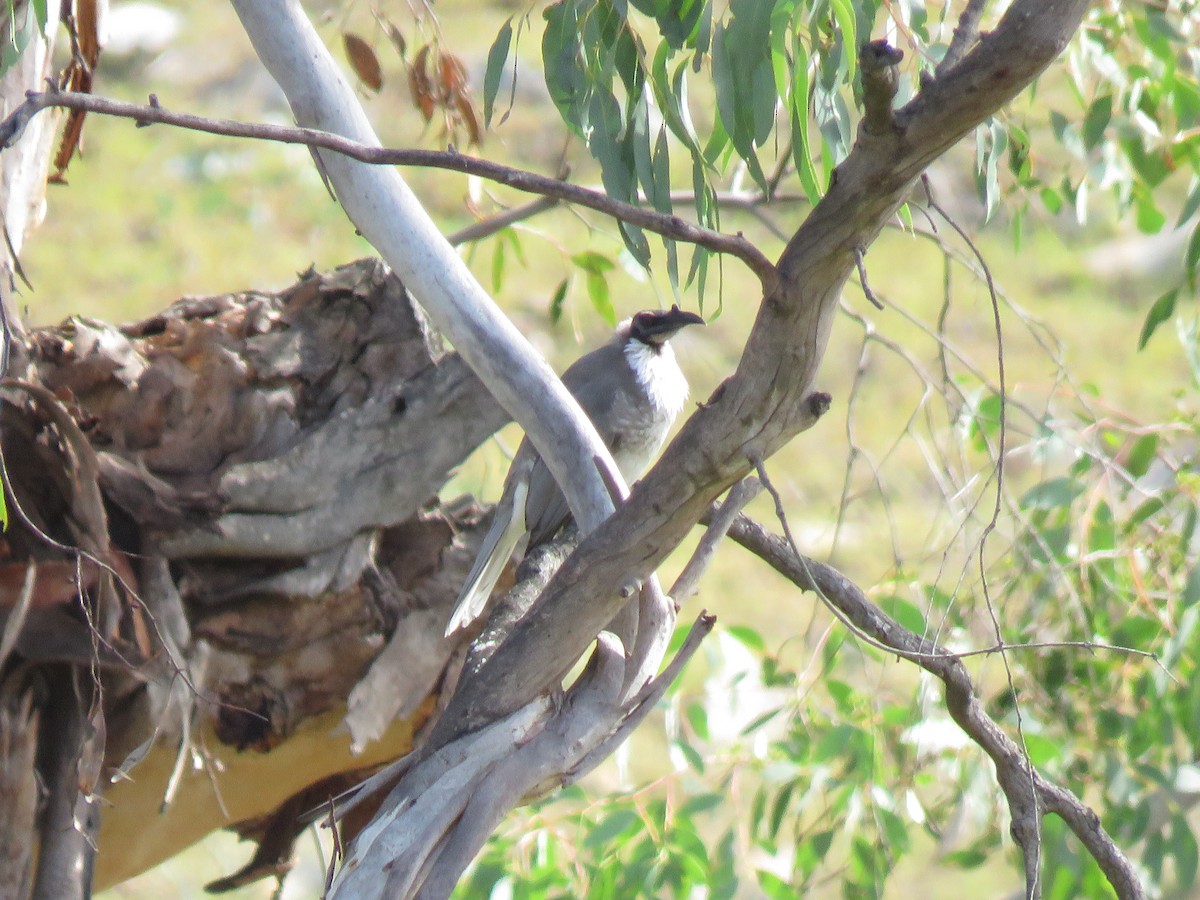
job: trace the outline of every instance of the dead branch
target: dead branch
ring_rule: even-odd
[[[25,102],[0,123],[0,149],[13,145],[28,124],[42,109],[63,108],[134,120],[138,125],[161,124],[222,136],[301,145],[333,151],[360,162],[383,166],[401,166],[441,169],[472,175],[528,193],[596,210],[615,219],[673,239],[683,241],[740,259],[767,287],[774,278],[774,265],[749,241],[741,236],[720,233],[669,215],[611,198],[606,193],[451,150],[398,149],[373,146],[322,130],[261,123],[248,123],[171,111],[154,102],[142,106],[90,94],[61,91],[28,92]],[[470,231],[466,239],[475,238]]]
[[[742,514],[731,526],[729,536],[805,591],[814,591],[873,642],[920,666],[941,680],[945,688],[946,706],[954,721],[992,760],[1012,815],[1012,833],[1027,862],[1029,896],[1039,895],[1037,868],[1041,850],[1037,837],[1041,817],[1048,811],[1059,815],[1094,858],[1122,900],[1139,900],[1146,895],[1131,863],[1101,825],[1096,814],[1069,790],[1048,780],[1033,768],[1022,748],[988,715],[962,661],[932,640],[905,629],[876,606],[858,586],[832,567],[797,554],[784,538],[775,535]]]

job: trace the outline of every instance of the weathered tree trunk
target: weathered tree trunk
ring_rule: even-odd
[[[288,856],[296,815],[354,782],[339,773],[366,770],[405,752],[428,714],[460,641],[441,636],[449,606],[469,564],[477,509],[468,502],[451,508],[431,502],[451,469],[508,418],[457,355],[447,354],[396,278],[375,260],[363,260],[324,277],[310,272],[285,292],[186,299],[144,322],[120,328],[82,318],[32,333],[13,358],[22,377],[5,384],[0,416],[13,522],[0,551],[0,619],[8,653],[0,707],[0,797],[13,797],[13,829],[31,821],[36,767],[50,791],[41,808],[74,810],[99,778],[105,798],[95,866],[97,888],[129,877],[218,828],[238,824],[262,840],[262,851],[243,878],[272,871]],[[80,778],[52,780],[46,760],[34,764],[33,747],[44,758],[50,746]],[[99,675],[93,680],[89,662],[98,650]],[[78,563],[68,547],[87,551]]]

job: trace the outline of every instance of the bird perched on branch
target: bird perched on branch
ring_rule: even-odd
[[[674,306],[668,311],[643,311],[620,323],[608,343],[575,361],[561,379],[599,432],[625,480],[631,482],[643,473],[663,443],[670,428],[686,401],[688,384],[667,341],[684,326],[705,323],[700,316]],[[528,533],[530,547],[551,538],[570,518],[569,506],[549,470],[526,438],[513,459],[495,514],[446,630],[447,636],[480,616],[496,583],[521,538]]]

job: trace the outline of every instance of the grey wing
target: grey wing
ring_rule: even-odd
[[[566,521],[571,515],[565,498],[546,465],[539,457],[530,476],[529,491],[526,507],[526,526],[530,534],[529,546],[533,546],[550,538]]]
[[[594,424],[608,447],[613,450],[613,435],[607,425],[616,392],[612,387],[617,380],[613,377],[627,369],[627,363],[619,346],[613,341],[576,360],[562,375],[562,381]],[[570,510],[562,493],[546,465],[539,458],[530,477],[529,492],[526,508],[526,525],[530,533],[530,546],[548,540],[570,517]]]

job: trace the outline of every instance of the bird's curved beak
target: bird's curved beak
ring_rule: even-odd
[[[691,325],[706,325],[705,320],[697,314],[682,309],[677,305],[673,305],[671,309],[656,314],[646,328],[647,336],[657,341],[665,341],[682,328]]]

